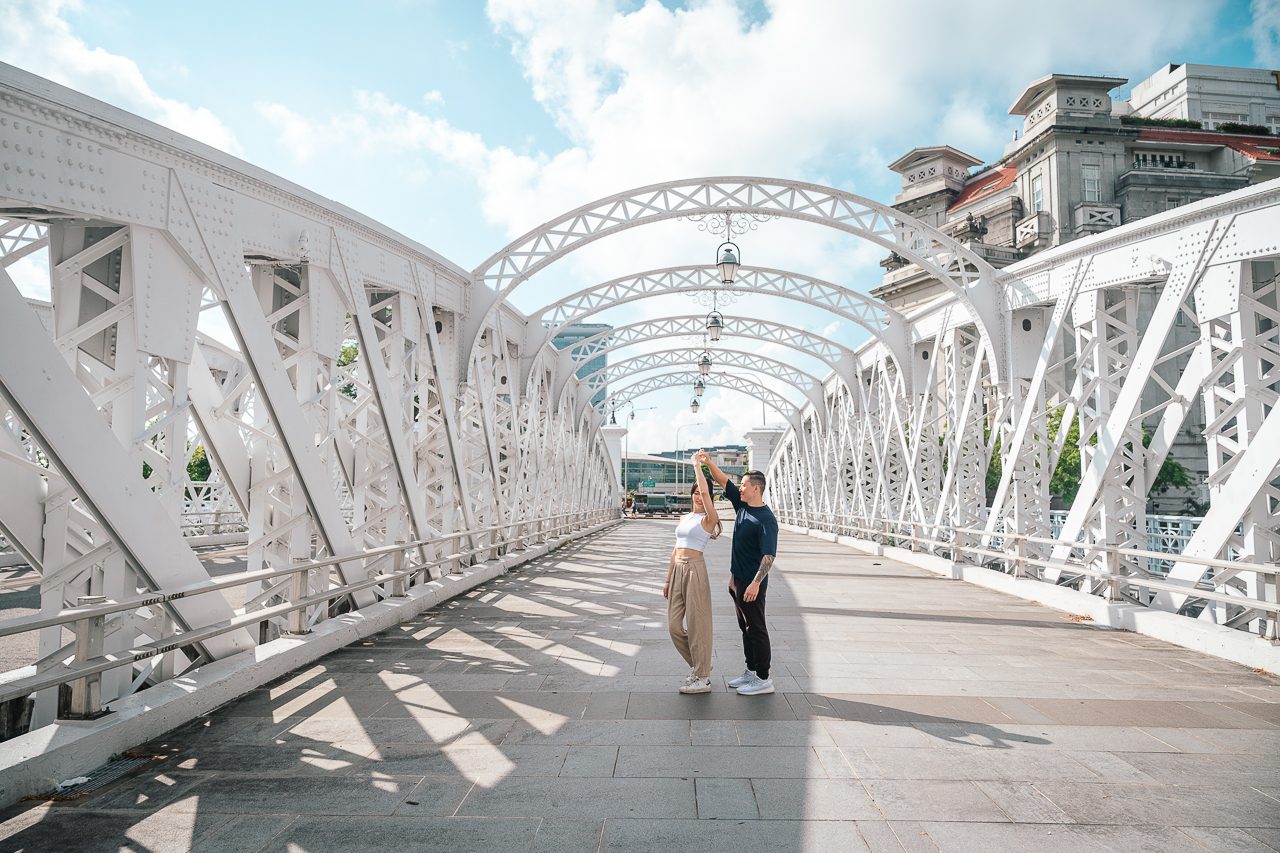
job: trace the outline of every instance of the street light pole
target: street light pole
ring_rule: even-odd
[[[622,480],[621,487],[624,494],[627,492],[627,467],[629,452],[629,442],[630,428],[624,435],[624,454],[622,462]],[[615,406],[613,412],[615,416],[618,409],[629,408],[630,410],[629,420],[634,422],[637,411],[650,411],[659,407],[655,406],[637,408],[632,401],[627,401],[619,405]]]
[[[675,446],[676,459],[677,487],[682,486],[682,470],[679,466],[681,460],[679,455],[681,451],[679,440],[679,436],[682,429],[686,427],[702,425],[704,422],[694,422],[692,423],[679,425],[676,429],[676,448]]]

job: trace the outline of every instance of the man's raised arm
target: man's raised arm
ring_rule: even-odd
[[[712,479],[723,489],[729,478],[727,474],[720,469],[705,450],[701,450],[695,455],[695,460],[700,464],[705,464],[708,468]]]

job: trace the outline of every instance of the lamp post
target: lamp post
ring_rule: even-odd
[[[679,425],[676,429],[676,445],[675,449],[676,457],[675,461],[676,465],[677,481],[677,487],[681,486],[683,481],[682,474],[682,470],[679,466],[681,461],[680,456],[681,451],[680,447],[679,438],[681,430],[687,427],[702,425],[703,422],[694,422],[692,423]]]

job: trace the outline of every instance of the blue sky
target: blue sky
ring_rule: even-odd
[[[470,269],[514,236],[587,201],[650,182],[712,174],[764,174],[826,183],[889,202],[899,182],[884,166],[915,145],[951,144],[987,161],[997,158],[1019,122],[1006,111],[1024,85],[1047,72],[1108,74],[1140,81],[1168,61],[1280,68],[1277,0],[1090,0],[1039,7],[1025,2],[877,2],[842,0],[647,2],[495,0],[375,0],[359,3],[8,0],[0,5],[0,59],[180,130],[364,212]],[[686,223],[667,223],[604,242],[551,269],[516,297],[523,310],[605,278],[660,266],[705,262],[715,243]],[[778,221],[745,238],[746,262],[797,269],[864,289],[877,283],[880,249]],[[632,449],[659,449],[677,421],[704,421],[684,434],[711,443],[729,441],[759,420],[759,406],[731,392],[713,392],[699,417],[688,414],[683,391],[650,397],[661,409],[637,418]],[[788,320],[856,344],[865,334],[814,312],[787,307]],[[600,319],[616,322],[667,313],[682,306],[654,301]],[[777,312],[777,306],[743,299],[737,313]],[[682,313],[704,311],[686,300]]]

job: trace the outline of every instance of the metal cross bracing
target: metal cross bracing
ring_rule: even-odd
[[[488,319],[522,282],[584,245],[637,226],[677,218],[731,212],[783,217],[832,228],[881,245],[930,272],[969,313],[970,322],[978,327],[983,345],[989,347],[994,371],[1002,370],[1006,350],[1000,318],[1003,301],[995,283],[996,271],[978,255],[938,230],[891,207],[835,188],[795,181],[752,177],[723,177],[670,182],[639,188],[586,204],[536,228],[490,257],[472,273],[475,280],[491,288],[485,292],[486,304],[472,314],[466,328],[474,349]]]
[[[1280,183],[1270,182],[1067,244],[1001,270],[1009,357],[1006,371],[996,372],[964,305],[948,294],[912,315],[911,380],[903,382],[882,349],[865,346],[858,351],[860,383],[826,382],[825,419],[811,403],[775,454],[769,470],[773,503],[793,522],[935,552],[1023,575],[1276,638],[1276,571],[1280,553],[1280,339],[1277,273]],[[1202,457],[1209,506],[1178,553],[1162,555],[1148,535],[1147,504],[1161,468],[1195,414],[1204,419]],[[1052,528],[1050,484],[1074,422],[1079,426],[1079,486],[1056,536]]]
[[[21,356],[1,361],[0,534],[41,573],[40,652],[26,683],[39,685],[35,722],[53,719],[60,677],[100,669],[103,702],[359,607],[550,530],[569,530],[618,506],[615,462],[601,428],[610,406],[701,379],[681,346],[628,358],[585,380],[573,375],[585,360],[629,346],[698,332],[698,318],[675,316],[633,323],[558,352],[548,344],[561,326],[644,298],[721,287],[713,266],[673,267],[632,274],[570,294],[525,317],[505,300],[519,284],[581,246],[643,224],[726,211],[785,216],[884,245],[939,279],[944,294],[906,315],[852,289],[795,272],[741,267],[735,286],[766,298],[800,301],[867,329],[872,339],[853,350],[795,327],[733,319],[727,334],[807,353],[832,370],[821,382],[793,364],[718,345],[709,383],[753,395],[780,413],[790,428],[768,465],[771,502],[783,520],[926,550],[1263,634],[1276,634],[1275,562],[1280,555],[1280,312],[1276,290],[1280,186],[1260,185],[1046,251],[998,272],[961,245],[894,209],[828,187],[759,177],[673,181],[595,201],[529,232],[471,273],[376,223],[252,167],[121,114],[98,118],[96,102],[0,66],[0,142],[36,139],[59,168],[11,170],[0,177],[0,334]],[[1150,553],[1145,505],[1157,474],[1192,415],[1203,412],[1209,507],[1179,555]],[[188,593],[210,580],[189,546],[192,511],[230,514],[245,530],[249,574],[235,579],[245,601]],[[2,269],[43,251],[50,261],[48,332]],[[1054,539],[1050,482],[1077,420],[1081,455],[1080,486]],[[102,597],[134,604],[111,606],[89,658],[69,625]],[[200,447],[211,477],[194,481],[187,468]],[[778,379],[797,388],[802,406],[768,384]],[[214,339],[217,318],[231,341]]]
[[[720,368],[736,368],[772,378],[797,390],[811,401],[820,400],[821,378],[779,360],[732,348],[720,347],[713,352],[713,364]],[[676,367],[687,367],[697,361],[702,348],[682,348],[642,354],[623,359],[582,377],[588,393],[607,387],[627,377],[652,370]]]
[[[40,638],[30,669],[10,674],[8,693],[37,684],[33,728],[68,712],[57,685],[72,683],[72,713],[106,704],[198,666],[384,599],[400,584],[418,583],[481,559],[581,528],[619,505],[608,453],[593,416],[549,404],[557,376],[554,352],[527,384],[514,380],[525,318],[508,307],[497,311],[467,377],[458,376],[459,325],[470,309],[467,271],[372,221],[247,165],[121,113],[100,118],[98,103],[8,67],[0,67],[0,143],[43,167],[6,170],[0,178],[0,330],[9,354],[0,364],[0,534],[40,576],[41,613],[25,622]],[[230,528],[242,532],[248,570],[215,588],[190,543]],[[14,263],[34,255],[48,260],[51,299],[28,306],[8,273]],[[98,628],[79,629],[76,614],[106,607]],[[202,454],[211,476],[193,481],[188,465]],[[201,589],[243,589],[243,598],[199,593]],[[394,581],[371,583],[405,565]]]
[[[626,276],[577,291],[533,312],[526,327],[525,351],[530,352],[549,347],[556,334],[567,325],[581,322],[603,311],[665,294],[696,292],[722,287],[715,266],[695,266],[660,269]],[[800,273],[765,268],[739,267],[734,287],[755,295],[779,298],[814,306],[863,328],[888,350],[894,358],[905,361],[909,352],[909,328],[906,319],[896,310],[879,300],[849,288]]]
[[[832,339],[798,327],[765,319],[729,315],[723,316],[724,336],[780,345],[809,355],[823,362],[832,373],[847,374],[851,371],[853,349]],[[690,342],[702,341],[705,337],[706,315],[684,315],[642,321],[614,327],[578,342],[564,350],[562,357],[578,364],[627,346],[672,337],[683,337]]]
[[[745,393],[755,397],[781,415],[790,424],[799,424],[800,408],[785,397],[749,375],[714,372],[705,377],[696,371],[673,371],[649,376],[629,384],[614,388],[608,398],[593,406],[598,419],[602,423],[611,405],[620,405],[649,393],[671,387],[690,387],[700,379],[707,381],[708,387],[718,386]]]

